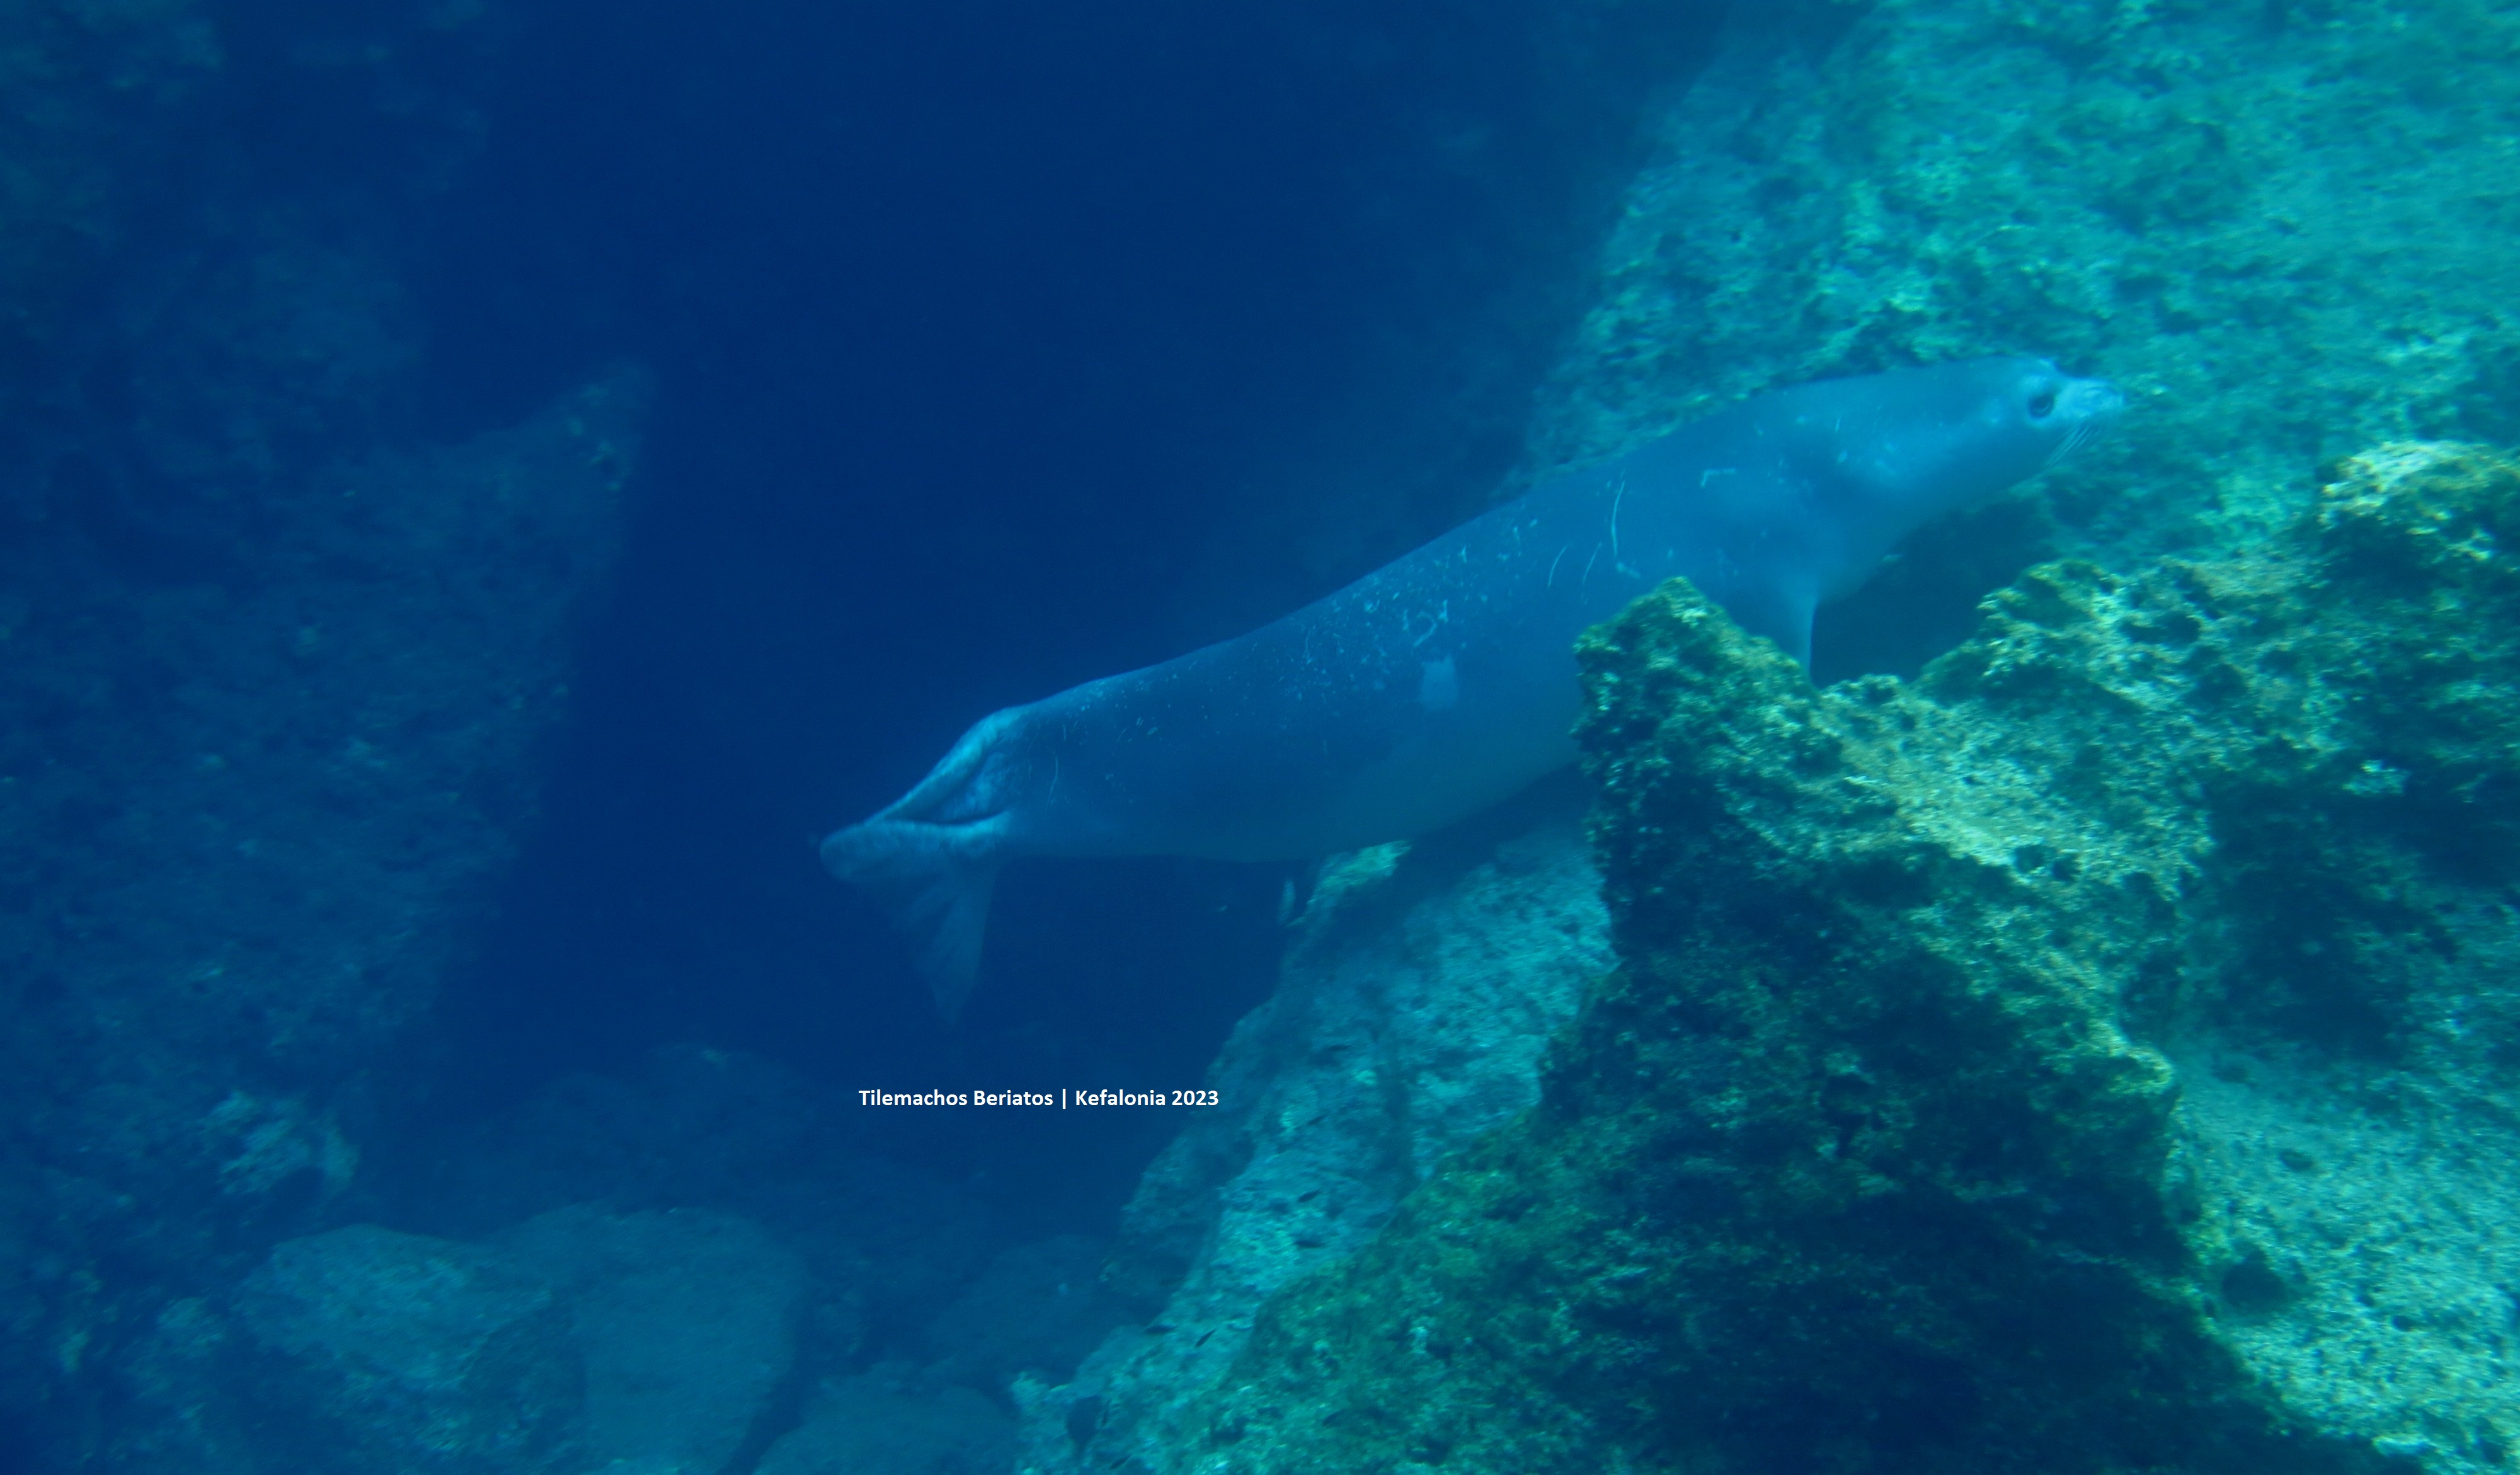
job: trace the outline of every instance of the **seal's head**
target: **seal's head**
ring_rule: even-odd
[[[2005,356],[1904,370],[1854,382],[1871,385],[1870,413],[1836,449],[1862,469],[1869,492],[1909,529],[1999,492],[2046,469],[2107,425],[2124,406],[2124,394],[2104,380],[2072,378],[2045,359]]]
[[[2056,462],[2104,428],[2125,408],[2125,394],[2107,380],[2068,377],[2046,359],[2001,358],[1978,361],[1973,366],[1983,375],[1984,384],[1980,421],[1992,433],[1983,454],[2037,459],[2037,464],[2016,474],[2000,466],[1988,471],[2009,483]]]
[[[2124,406],[2124,394],[2104,380],[2072,378],[2045,359],[1998,357],[1900,370],[1860,379],[1820,381],[1772,395],[1768,431],[1786,444],[1817,504],[1845,534],[1842,563],[1822,588],[1826,598],[1844,593],[1868,574],[1880,556],[1904,536],[1946,513],[1979,502],[2035,474],[2097,433]]]

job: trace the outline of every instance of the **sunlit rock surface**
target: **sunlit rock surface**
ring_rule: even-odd
[[[1026,1432],[1021,1469],[1056,1471],[1157,1460],[1182,1438],[1180,1404],[1233,1363],[1264,1299],[1305,1274],[1349,1257],[1386,1224],[1399,1199],[1448,1156],[1536,1100],[1540,1054],[1594,978],[1611,963],[1598,879],[1573,820],[1571,784],[1496,818],[1495,827],[1360,853],[1331,864],[1309,900],[1278,994],[1239,1025],[1210,1076],[1221,1104],[1196,1118],[1148,1172],[1129,1209],[1107,1279],[1155,1310],[1146,1323],[1113,1333],[1066,1385],[1018,1382]]]
[[[1991,603],[1979,635],[1909,685],[1881,677],[1816,693],[1793,663],[1675,583],[1587,640],[1586,764],[1602,788],[1594,824],[1624,965],[1555,1052],[1541,1108],[1441,1171],[1354,1262],[1281,1294],[1161,1467],[1185,1469],[1743,1470],[2498,1470],[2520,1432],[2520,1373],[2508,1363],[2520,1220],[2511,1067],[2520,1057],[2520,465],[2472,446],[2400,443],[2346,463],[2300,524],[2251,553],[2121,579],[2085,564],[2046,565]]]

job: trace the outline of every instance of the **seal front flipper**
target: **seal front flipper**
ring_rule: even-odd
[[[823,862],[832,875],[868,889],[892,913],[897,925],[921,938],[920,965],[945,1017],[956,1017],[976,982],[995,879],[1007,857],[1012,819],[1003,806],[1005,780],[1002,743],[1015,716],[1011,708],[975,724],[919,785],[876,816],[829,835],[819,848]]]

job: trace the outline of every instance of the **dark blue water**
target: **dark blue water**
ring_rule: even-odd
[[[0,9],[0,132],[11,224],[0,245],[0,1469],[389,1469],[468,1418],[484,1441],[601,1423],[570,1391],[587,1358],[673,1356],[679,1435],[699,1439],[710,1379],[773,1367],[691,1466],[747,1469],[831,1376],[894,1408],[837,1425],[904,1426],[956,1404],[1004,1440],[1014,1372],[1063,1369],[1162,1296],[1166,1247],[1104,1283],[1123,1204],[1188,1111],[861,1110],[857,1090],[1189,1089],[1277,979],[1289,869],[1140,861],[1017,864],[1001,882],[980,991],[949,1028],[886,918],[821,870],[814,840],[888,802],[984,713],[1241,632],[1362,574],[1485,507],[1520,453],[1536,391],[1577,322],[1654,98],[1686,85],[1711,38],[1716,4],[1197,0],[173,0]],[[460,1261],[556,1295],[587,1265],[648,1331],[615,1334],[441,1279]],[[635,379],[647,408],[618,523],[602,506],[611,466],[555,409]],[[759,1313],[753,1353],[727,1354],[657,1286]],[[391,1392],[323,1349],[392,1361],[415,1346],[460,1386]],[[599,594],[562,639],[557,613],[608,565]]]
[[[1531,389],[1572,318],[1646,97],[1682,77],[1709,18],[1684,9],[1572,24],[1551,5],[922,4],[547,4],[528,13],[483,112],[487,142],[422,234],[431,428],[450,435],[515,419],[612,358],[646,364],[657,395],[626,566],[593,630],[540,827],[484,963],[445,1007],[434,1122],[500,1105],[566,1069],[617,1067],[657,1044],[694,1039],[767,1054],[838,1087],[1107,1080],[1187,1086],[1273,977],[1282,872],[1173,862],[1018,867],[1003,884],[984,985],[960,1028],[944,1029],[884,920],[819,872],[807,839],[887,802],[980,714],[1236,632],[1367,569],[1479,507],[1516,455]],[[1048,1115],[901,1126],[923,1158],[1023,1165],[1079,1215],[1108,1212],[1154,1142],[1139,1124]]]

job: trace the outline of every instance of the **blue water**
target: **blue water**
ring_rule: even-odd
[[[1627,76],[1552,77],[1537,45],[1547,8],[956,5],[549,6],[536,14],[490,108],[491,136],[431,238],[428,407],[443,430],[511,419],[612,355],[648,364],[659,386],[631,554],[607,621],[593,633],[550,807],[488,965],[452,1006],[458,1054],[486,1101],[667,1041],[706,1038],[851,1085],[973,1071],[1020,1082],[1075,1071],[1188,1083],[1273,978],[1282,874],[1178,862],[1016,870],[1004,886],[987,983],[960,1030],[944,1030],[883,919],[816,870],[803,839],[885,803],[978,714],[1235,632],[1378,563],[1481,506],[1517,452],[1530,391],[1568,324],[1643,100],[1682,64],[1699,26],[1675,15]],[[1143,1148],[1039,1147],[996,1121],[958,1150],[1031,1163],[1092,1204],[1123,1191]]]
[[[822,871],[812,840],[890,800],[980,715],[1245,630],[1380,564],[1486,506],[1520,455],[1535,391],[1578,320],[1651,102],[1688,79],[1719,6],[1085,0],[1052,7],[1000,0],[174,0],[0,15],[14,227],[0,246],[0,874],[27,898],[0,907],[0,1470],[397,1468],[395,1418],[326,1383],[275,1308],[487,1328],[517,1303],[394,1297],[431,1253],[562,1285],[576,1260],[703,1265],[662,1296],[740,1289],[796,1351],[725,1468],[749,1468],[822,1376],[907,1358],[1003,1404],[1010,1373],[977,1351],[1035,1308],[1034,1364],[1068,1366],[1128,1310],[1084,1291],[1139,1176],[1184,1119],[1174,1112],[853,1112],[859,1089],[1190,1088],[1277,979],[1289,869],[1149,861],[1015,866],[1001,884],[981,990],[949,1028],[887,919]],[[555,431],[551,406],[612,375],[647,386],[614,565],[565,636],[536,645],[560,598],[606,555],[587,445]],[[524,532],[448,447],[526,455]],[[561,712],[528,756],[500,742]]]

